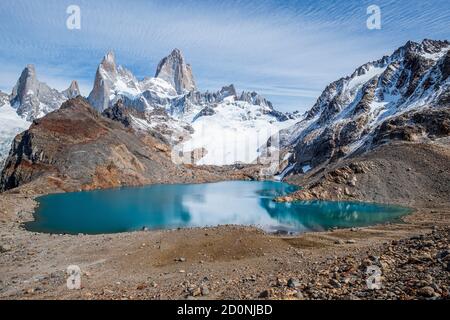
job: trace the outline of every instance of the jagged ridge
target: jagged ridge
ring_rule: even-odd
[[[350,76],[342,78],[328,85],[310,111],[306,113],[303,120],[287,131],[283,132],[285,145],[294,147],[290,163],[290,172],[304,172],[319,165],[371,149],[380,141],[377,136],[381,132],[380,128],[386,121],[412,110],[424,110],[424,114],[433,115],[426,108],[445,108],[449,107],[450,85],[449,76],[450,60],[450,43],[446,41],[437,41],[425,39],[422,43],[409,42],[395,51],[391,56],[386,56],[376,61],[368,63],[360,67]],[[416,130],[427,135],[427,130]]]

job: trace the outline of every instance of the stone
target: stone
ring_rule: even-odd
[[[348,244],[354,244],[357,242],[355,240],[351,239],[350,239],[345,242]]]
[[[296,297],[297,299],[302,300],[304,299],[304,296],[302,292],[298,291],[297,290]]]
[[[145,290],[143,289],[147,288],[147,286],[144,282],[143,284],[139,284],[136,289],[139,290]]]
[[[448,257],[450,257],[450,250],[443,250],[445,251],[441,251],[437,254],[437,258],[440,259],[444,259]]]
[[[36,291],[35,290],[34,288],[30,288],[24,291],[26,292],[24,293],[28,294],[32,294]]]
[[[431,261],[432,259],[431,255],[428,253],[424,253],[416,258],[420,259],[418,260],[427,261]]]
[[[201,292],[202,296],[206,296],[209,295],[210,292],[208,287],[204,285],[202,286],[201,287]]]
[[[286,279],[282,278],[277,278],[276,286],[277,285],[279,287],[286,286],[287,284],[287,283]]]
[[[368,259],[365,259],[362,261],[362,265],[365,267],[367,267],[373,264],[372,260]]]
[[[259,298],[264,298],[262,299],[269,298],[273,297],[274,293],[273,289],[268,289],[263,291],[259,294]]]
[[[4,245],[0,245],[0,253],[3,253],[11,251],[11,246],[7,245],[8,244],[2,244]]]
[[[201,288],[197,287],[192,287],[188,289],[190,295],[194,297],[200,296],[202,293],[202,292]]]
[[[341,284],[336,280],[334,279],[330,279],[329,281],[330,285],[334,287],[335,288],[341,288]]]
[[[420,280],[416,282],[415,286],[419,288],[421,288],[425,287],[429,285],[429,282],[428,282],[424,280]]]
[[[298,279],[290,278],[287,283],[287,286],[291,288],[296,288],[300,286],[300,281]]]
[[[433,297],[435,296],[435,292],[433,288],[429,286],[427,286],[418,290],[418,294],[421,296],[426,297]]]

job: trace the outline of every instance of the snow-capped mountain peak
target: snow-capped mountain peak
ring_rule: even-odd
[[[68,99],[74,98],[80,95],[81,95],[78,83],[76,80],[73,80],[68,88],[62,92],[64,96]]]
[[[295,155],[290,161],[296,163],[295,170],[301,171],[304,166],[313,167],[337,157],[347,156],[370,145],[373,133],[379,125],[388,119],[409,111],[431,106],[437,108],[450,104],[450,82],[449,78],[450,58],[450,43],[446,41],[436,41],[427,39],[420,43],[410,41],[398,49],[391,55],[366,64],[358,68],[349,76],[340,79],[327,86],[309,112],[306,113],[305,119],[282,135],[287,136],[286,145],[294,145],[296,150]]]
[[[43,116],[48,113],[59,108],[62,103],[66,100],[66,97],[60,92],[55,89],[51,88],[45,83],[38,81],[34,65],[27,65],[25,69],[22,71],[21,75],[12,91],[10,103],[13,108],[17,109],[18,114],[30,121]]]
[[[171,84],[175,89],[178,94],[182,94],[191,91],[196,90],[196,85],[193,74],[191,66],[185,62],[183,55],[179,49],[174,49],[171,54],[161,60],[158,65],[156,71],[155,78],[159,78],[164,80]]]
[[[124,103],[142,111],[152,109],[155,107],[163,107],[166,103],[168,98],[172,98],[178,95],[176,91],[169,83],[162,79],[156,78],[146,78],[140,81],[134,76],[132,72],[122,66],[117,64],[114,53],[111,51],[104,56],[97,70],[94,82],[94,86],[88,98],[89,101],[94,108],[101,112],[108,108],[113,106],[118,100],[124,101]]]
[[[24,102],[27,95],[34,94],[37,90],[38,86],[38,82],[36,78],[36,73],[34,65],[29,64],[25,67],[20,76],[15,87],[13,88],[12,95],[12,102],[15,104]]]
[[[27,129],[35,119],[42,117],[51,112],[58,109],[67,99],[80,95],[80,91],[77,82],[73,80],[68,89],[61,92],[55,89],[51,88],[46,84],[38,80],[35,66],[30,64],[25,67],[20,76],[10,95],[0,92],[0,168],[1,168],[11,146],[12,141],[17,134]]]

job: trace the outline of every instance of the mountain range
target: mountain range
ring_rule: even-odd
[[[182,155],[187,154],[194,165],[218,165],[254,164],[266,147],[274,145],[273,140],[279,132],[282,166],[274,168],[273,174],[282,179],[291,174],[302,174],[340,160],[358,155],[395,140],[412,141],[432,141],[437,138],[450,135],[449,109],[450,105],[450,42],[425,39],[420,43],[409,41],[390,55],[358,67],[352,74],[329,84],[309,111],[304,114],[278,112],[269,101],[255,92],[238,92],[233,85],[224,86],[216,92],[198,91],[191,66],[187,64],[180,50],[175,49],[159,63],[154,76],[139,80],[126,68],[117,64],[114,52],[108,52],[98,66],[92,91],[85,101],[77,99],[76,105],[48,118],[68,121],[74,112],[86,109],[78,105],[90,105],[99,116],[118,122],[127,130],[132,130],[138,137],[154,137],[165,150],[175,150]],[[7,124],[2,128],[3,156],[16,133],[27,128],[31,122],[58,108],[65,101],[79,94],[78,86],[74,81],[66,91],[59,92],[38,81],[34,67],[27,65],[10,95],[0,94],[0,122]],[[39,142],[42,154],[33,149],[33,144],[26,134],[16,137],[2,176],[2,181],[10,181],[9,185],[16,186],[31,180],[16,170],[26,160],[28,166],[53,164],[46,156],[45,143]],[[32,134],[46,136],[50,133],[43,129],[52,128],[52,136],[63,133],[49,125],[40,129],[36,120]],[[108,139],[111,148],[135,149],[122,139],[120,145]],[[58,170],[75,164],[65,157]],[[108,130],[118,130],[108,122]],[[71,151],[77,153],[77,143]],[[96,126],[101,127],[103,122],[99,121]],[[78,132],[69,132],[77,137]],[[83,158],[77,159],[83,164]]]
[[[315,167],[337,160],[365,152],[384,142],[396,139],[407,140],[417,140],[421,138],[449,135],[450,120],[445,115],[450,103],[450,41],[436,41],[427,39],[420,43],[410,41],[390,55],[358,67],[351,75],[337,80],[327,86],[314,105],[299,122],[281,133],[284,147],[291,148],[290,164],[284,173],[304,173]]]
[[[197,89],[191,66],[187,64],[180,50],[176,49],[159,63],[154,77],[149,77],[139,80],[126,68],[117,64],[114,52],[108,52],[98,66],[92,91],[87,98],[90,104],[99,112],[114,108],[118,103],[126,107],[130,124],[135,130],[161,136],[171,146],[179,145],[179,149],[184,153],[199,151],[201,155],[195,164],[216,165],[226,165],[238,162],[251,163],[259,157],[258,149],[271,135],[294,124],[298,114],[282,113],[275,110],[273,104],[255,92],[242,92],[238,94],[233,85],[225,86],[216,92],[201,92]],[[1,151],[0,158],[5,158],[7,150],[15,134],[29,126],[30,122],[58,109],[63,102],[80,94],[77,83],[73,82],[67,90],[59,92],[38,81],[34,67],[30,64],[24,70],[10,96],[2,95],[4,103],[1,110],[9,114],[17,113],[16,119],[18,124],[4,132],[1,140],[4,146]],[[245,146],[236,152],[236,147]]]
[[[119,101],[123,105],[136,111],[131,117],[131,124],[136,130],[155,131],[163,136],[172,145],[180,144],[179,149],[186,153],[198,150],[201,155],[195,164],[214,165],[229,165],[237,162],[250,163],[257,159],[259,155],[258,150],[271,135],[294,124],[298,115],[278,112],[269,101],[255,92],[244,92],[238,93],[234,85],[223,86],[218,92],[202,92],[197,89],[191,66],[187,64],[180,50],[176,49],[159,63],[154,77],[149,77],[139,80],[127,69],[117,64],[114,54],[110,52],[103,58],[97,70],[93,89],[88,98],[91,105],[100,112],[112,107]]]

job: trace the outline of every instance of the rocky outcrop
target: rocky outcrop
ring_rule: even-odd
[[[9,95],[1,91],[0,92],[0,107],[4,106],[7,103],[9,103]]]
[[[246,91],[242,92],[238,100],[247,102],[251,104],[261,106],[266,108],[269,110],[273,110],[273,106],[271,102],[267,100],[263,97],[257,93],[253,91],[254,92],[244,92]]]
[[[231,85],[222,87],[220,91],[219,92],[218,96],[222,99],[229,97],[237,97],[237,92],[235,87],[232,83]]]
[[[387,120],[375,129],[372,140],[372,146],[376,146],[396,140],[413,142],[422,141],[427,138],[434,139],[450,136],[450,105],[442,108],[434,108],[430,107],[415,111],[408,112],[394,118]]]
[[[121,123],[127,128],[132,128],[133,121],[132,116],[133,115],[141,118],[145,116],[141,113],[132,108],[127,108],[120,99],[114,106],[108,108],[104,111],[103,111],[102,115],[112,120],[117,121]]]
[[[288,182],[302,185],[302,189],[290,195],[276,199],[281,202],[289,202],[299,200],[333,200],[360,201],[420,206],[434,204],[439,204],[447,199],[450,191],[450,144],[445,139],[432,144],[426,143],[393,143],[381,145],[361,155],[339,161],[323,168],[313,170],[304,175],[295,175],[288,178]]]
[[[3,168],[4,161],[8,154],[13,140],[16,135],[29,127],[32,121],[44,116],[48,113],[58,109],[62,103],[71,97],[77,96],[80,94],[77,82],[73,81],[69,88],[62,92],[52,88],[38,80],[34,65],[28,65],[22,72],[10,96],[0,92],[0,169]]]
[[[39,84],[37,80],[36,73],[34,65],[28,65],[22,72],[17,82],[15,87],[13,88],[11,100],[12,104],[21,104],[25,103],[27,96],[33,94],[37,93]]]
[[[201,117],[210,116],[216,114],[216,111],[212,108],[208,106],[204,108],[194,117],[194,121]]]
[[[176,90],[178,94],[183,94],[187,92],[196,90],[196,85],[192,71],[191,65],[185,63],[185,60],[180,50],[178,49],[174,49],[169,56],[162,59],[159,63],[156,71],[155,78],[159,78],[164,80],[171,84]]]

